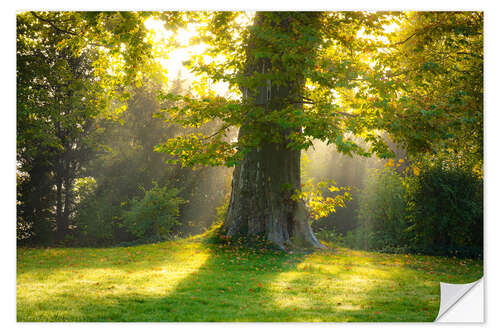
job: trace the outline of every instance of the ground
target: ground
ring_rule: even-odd
[[[192,238],[141,246],[108,248],[60,248],[34,249],[18,248],[17,253],[17,321],[24,321],[266,321],[434,321],[439,309],[439,282],[468,283],[476,280],[483,275],[483,262],[463,259],[407,255],[401,255],[356,251],[331,245],[328,250],[311,253],[286,253],[270,250],[245,249],[241,247],[205,243],[202,238]]]

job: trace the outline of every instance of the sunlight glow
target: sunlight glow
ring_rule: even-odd
[[[66,263],[61,263],[58,269],[49,269],[39,268],[25,272],[21,270],[17,276],[17,298],[18,306],[35,305],[32,310],[37,318],[43,319],[52,311],[58,311],[64,306],[68,307],[72,299],[89,302],[109,303],[132,297],[148,298],[155,297],[164,297],[177,288],[178,284],[190,276],[197,273],[211,255],[206,249],[202,250],[199,244],[186,244],[181,250],[169,248],[165,243],[160,246],[156,244],[133,248],[121,248],[117,251],[123,255],[116,259],[117,249],[102,249],[86,252],[87,257],[83,262],[79,256],[72,258],[68,257],[70,250],[62,249],[49,249],[45,251],[44,256],[47,261],[60,259]],[[149,262],[144,265],[142,261],[133,262],[132,258],[142,255],[141,251],[148,253]],[[51,300],[55,300],[64,298],[63,306],[60,301],[55,303],[57,307],[48,312],[47,307]],[[165,255],[169,260],[157,260]]]
[[[163,21],[154,18],[150,18],[143,23],[152,33],[154,44],[158,49],[164,51],[159,53],[155,60],[161,64],[163,68],[167,73],[167,76],[170,82],[179,75],[189,81],[193,81],[196,77],[186,69],[183,63],[191,58],[192,55],[198,55],[203,53],[207,50],[207,45],[203,43],[193,45],[189,45],[190,40],[197,35],[197,30],[195,24],[188,24],[187,29],[179,29],[174,37],[172,31],[165,29]],[[180,47],[170,50],[167,43],[172,36]]]
[[[163,21],[154,18],[150,18],[143,23],[151,33],[155,46],[156,51],[157,49],[155,60],[160,63],[166,73],[169,82],[180,76],[190,84],[200,79],[186,68],[183,63],[189,60],[194,56],[204,54],[208,48],[208,45],[204,43],[190,44],[192,39],[198,35],[198,28],[200,27],[195,24],[188,24],[186,29],[179,29],[175,35],[172,31],[165,29]],[[229,91],[229,85],[224,82],[216,82],[209,87],[217,94],[221,96],[231,96],[231,98],[239,98],[235,96]],[[251,23],[255,12],[243,12],[235,18],[236,23],[241,26],[246,26]],[[219,54],[215,59],[205,54],[203,58],[206,63],[214,61],[218,63],[226,61],[225,56]],[[178,47],[174,49],[169,49],[168,42],[173,38]]]

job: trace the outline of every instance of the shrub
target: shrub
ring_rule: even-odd
[[[342,234],[336,231],[335,227],[331,227],[328,229],[318,231],[315,233],[318,239],[322,240],[326,242],[334,244],[336,246],[340,246],[344,243],[344,238]]]
[[[360,226],[355,230],[347,234],[346,239],[346,243],[357,248],[372,249],[397,248],[406,246],[408,243],[409,235],[407,230],[409,226],[407,216],[407,205],[405,199],[406,190],[403,178],[393,170],[389,169],[383,169],[381,170],[371,170],[367,178],[359,199],[360,206],[359,211],[358,218]]]
[[[423,169],[421,173],[411,181],[409,188],[409,196],[410,216],[415,237],[414,241],[416,246],[424,252],[430,254],[468,256],[482,256],[483,240],[483,183],[481,178],[471,171],[442,161],[438,161]]]
[[[153,187],[147,191],[143,189],[144,193],[144,197],[139,200],[134,198],[131,202],[131,207],[129,211],[125,212],[124,217],[123,224],[132,234],[138,238],[149,238],[155,236],[159,236],[164,237],[170,235],[174,230],[175,226],[180,224],[178,220],[179,212],[179,206],[187,202],[187,201],[177,196],[179,194],[179,190],[175,188],[159,187],[157,183],[153,183]]]

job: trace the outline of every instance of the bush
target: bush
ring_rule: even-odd
[[[409,238],[408,230],[407,207],[405,196],[406,191],[403,177],[399,176],[394,170],[386,169],[381,170],[372,170],[368,176],[359,199],[359,210],[358,219],[360,224],[358,228],[347,234],[345,240],[346,244],[357,248],[370,249],[374,249],[397,248],[407,246]]]
[[[153,188],[148,191],[144,190],[144,196],[141,200],[133,199],[131,202],[131,209],[125,213],[123,223],[126,228],[137,238],[150,238],[156,236],[164,237],[172,234],[176,226],[180,224],[178,220],[179,212],[179,206],[187,202],[187,201],[177,196],[179,194],[179,190],[175,188],[159,187],[157,183],[153,183]]]
[[[410,216],[415,237],[414,242],[417,247],[428,254],[482,257],[483,243],[483,183],[481,178],[469,170],[441,161],[427,167],[416,177],[411,182],[409,188],[409,196]]]
[[[408,253],[416,253],[465,257],[482,257],[483,249],[483,182],[480,176],[470,168],[443,161],[428,161],[416,176],[404,178],[391,170],[374,171],[370,174],[360,197],[359,226],[344,237],[344,243],[351,247],[385,252]]]
[[[337,232],[335,228],[336,227],[331,227],[328,229],[318,231],[315,233],[318,239],[330,243],[334,244],[336,246],[341,246],[344,242],[344,238],[342,234]]]

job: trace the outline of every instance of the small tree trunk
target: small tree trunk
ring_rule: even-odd
[[[56,186],[57,190],[56,195],[56,238],[58,241],[62,241],[66,235],[69,225],[69,217],[71,201],[71,181],[72,183],[70,164],[67,153],[63,153],[59,158],[58,167],[56,171]]]
[[[60,172],[56,171],[56,229],[56,239],[58,240],[62,240],[64,236],[65,226],[64,228],[63,214],[63,210],[62,187],[63,183],[62,176],[58,173]]]
[[[72,169],[70,169],[70,161],[67,161],[67,167],[64,179],[64,208],[62,214],[62,224],[64,227],[65,234],[69,229],[69,216],[71,207],[72,197],[72,179],[71,175]]]

